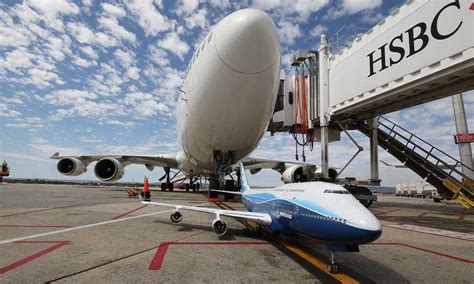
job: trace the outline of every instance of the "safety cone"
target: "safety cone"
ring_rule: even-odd
[[[149,184],[147,176],[146,178],[145,176],[144,185],[143,191],[144,195],[144,201],[151,201],[151,195],[149,189]]]

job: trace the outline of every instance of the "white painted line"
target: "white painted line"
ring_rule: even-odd
[[[465,233],[445,230],[433,228],[419,226],[406,224],[401,225],[395,224],[389,224],[385,225],[385,226],[398,229],[406,230],[423,233],[453,238],[465,240],[470,241],[474,241],[474,234]]]
[[[0,245],[5,244],[12,243],[17,241],[21,241],[29,239],[47,236],[64,233],[93,227],[124,221],[140,218],[150,216],[174,211],[176,209],[170,209],[168,210],[156,212],[140,215],[124,218],[96,223],[90,224],[69,228],[43,233],[27,236],[11,239],[4,240],[0,241]],[[204,205],[209,204],[208,202],[200,204],[194,206],[200,206]]]

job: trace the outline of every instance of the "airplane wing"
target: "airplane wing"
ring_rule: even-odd
[[[219,219],[219,216],[226,216],[231,217],[238,218],[251,221],[264,225],[271,225],[272,220],[269,214],[263,213],[252,212],[217,209],[204,207],[190,206],[163,203],[143,201],[140,203],[171,208],[173,208],[177,211],[184,210],[214,214],[218,217],[216,218]]]
[[[148,169],[153,170],[154,166],[164,167],[177,168],[178,165],[176,157],[176,153],[172,153],[160,155],[92,155],[70,156],[62,156],[58,154],[60,153],[56,153],[49,158],[53,159],[74,158],[80,160],[86,165],[104,158],[112,158],[116,159],[125,165],[136,164],[141,164],[145,165]]]

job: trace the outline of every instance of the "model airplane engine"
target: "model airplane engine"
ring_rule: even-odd
[[[64,158],[60,160],[59,161],[57,165],[57,169],[61,174],[69,176],[77,176],[87,171],[87,167],[86,166],[81,160],[74,158]]]
[[[212,228],[214,232],[220,236],[224,235],[225,234],[227,230],[227,226],[225,222],[219,219],[215,219],[212,223]]]
[[[118,180],[123,177],[124,173],[124,167],[125,167],[121,162],[116,159],[112,158],[104,158],[100,160],[99,160],[95,166],[94,171],[94,172],[97,177],[98,178],[103,181],[114,181]]]
[[[181,222],[183,218],[183,215],[178,211],[173,212],[170,216],[170,218],[171,222],[177,224]]]
[[[314,166],[304,167],[306,166],[296,165],[294,166],[289,167],[283,172],[281,180],[285,183],[294,183],[310,181],[312,177],[310,172],[314,172],[313,167]]]

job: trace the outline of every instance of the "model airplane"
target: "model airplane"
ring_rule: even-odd
[[[124,168],[131,164],[143,164],[151,171],[157,166],[165,169],[166,182],[162,182],[162,190],[173,190],[173,185],[170,180],[170,169],[177,169],[191,177],[191,184],[195,176],[206,176],[210,178],[210,188],[222,189],[225,175],[229,173],[231,167],[249,155],[257,146],[262,137],[271,118],[278,91],[280,71],[280,49],[278,32],[271,18],[265,13],[256,9],[244,9],[231,14],[222,20],[204,39],[194,54],[188,66],[178,101],[177,114],[177,126],[178,138],[181,149],[175,153],[159,155],[96,155],[62,156],[57,153],[50,158],[59,159],[57,169],[62,175],[75,176],[85,173],[90,163],[97,161],[93,171],[101,181],[116,181],[124,175]],[[271,161],[279,163],[278,170],[283,164],[284,170],[291,169],[287,172],[296,175],[295,164],[287,165],[280,161]],[[268,162],[268,160],[246,158],[246,165]]]
[[[171,222],[180,223],[183,219],[182,211],[187,210],[214,214],[216,217],[211,226],[214,232],[220,236],[225,234],[227,230],[227,225],[220,217],[225,216],[238,218],[255,222],[275,232],[289,231],[304,235],[325,243],[331,252],[331,262],[327,269],[334,274],[340,270],[334,259],[333,251],[358,251],[358,245],[369,243],[377,239],[382,234],[382,228],[379,220],[343,187],[335,184],[323,182],[314,182],[286,184],[272,189],[260,189],[256,190],[249,188],[242,162],[240,166],[241,190],[242,200],[244,205],[250,212],[188,206],[154,202],[141,202],[146,204],[174,208],[175,210],[170,217]]]

